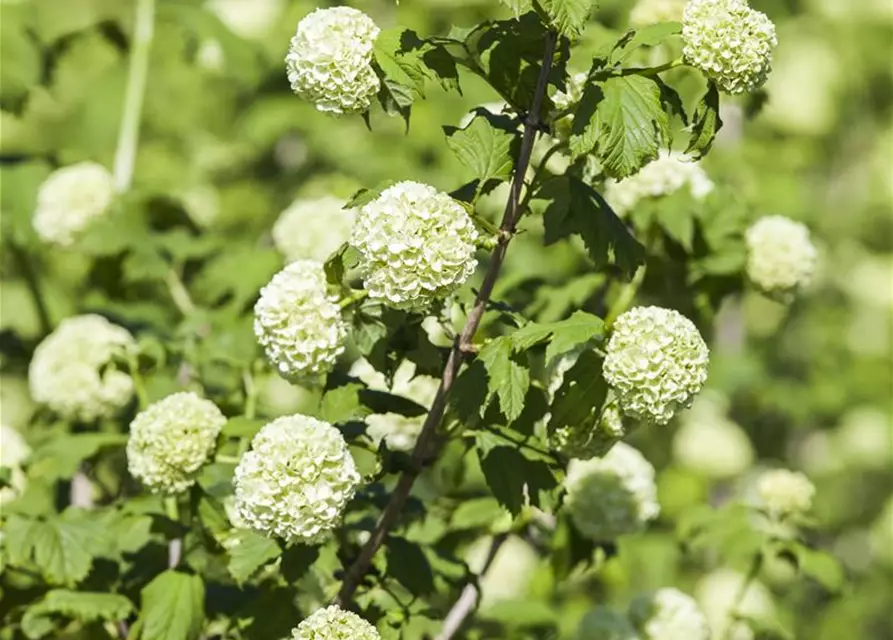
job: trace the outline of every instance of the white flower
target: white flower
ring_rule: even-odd
[[[783,469],[777,469],[764,472],[758,480],[757,491],[763,504],[770,513],[780,516],[802,515],[810,510],[815,492],[815,487],[804,474]]]
[[[682,153],[662,150],[658,158],[648,163],[637,173],[619,181],[607,180],[605,186],[605,198],[619,216],[635,208],[638,203],[647,199],[670,195],[687,186],[692,197],[700,202],[713,190],[714,185],[697,161]]]
[[[566,481],[567,495],[565,506],[575,524],[583,535],[597,541],[610,541],[621,535],[638,532],[644,529],[647,523],[658,515],[660,509],[657,499],[654,468],[637,450],[622,442],[616,444],[604,457],[587,460],[572,459],[568,465]]]
[[[11,472],[9,486],[0,489],[0,505],[10,502],[22,495],[27,487],[27,478],[21,467],[31,454],[31,449],[21,434],[15,429],[5,424],[0,424],[0,466],[9,468]]]
[[[127,451],[129,473],[154,493],[171,495],[183,492],[194,484],[199,471],[213,453],[218,435],[227,420],[215,404],[190,392],[178,392],[154,403],[138,414],[131,423]]]
[[[611,610],[605,607],[599,606],[585,615],[580,624],[577,636],[580,640],[641,640],[635,629],[625,615]]]
[[[344,201],[331,195],[318,198],[296,200],[282,213],[272,229],[272,239],[277,249],[289,262],[301,259],[311,259],[324,261],[349,238],[355,215],[353,210],[343,208]]]
[[[682,35],[684,56],[687,62],[700,70],[722,90],[731,94],[737,94],[754,91],[765,83],[771,70],[772,52],[777,42],[774,24],[765,14],[750,8],[745,0],[690,0],[684,10]]]
[[[136,345],[128,330],[111,323],[101,316],[91,314],[69,318],[61,322],[54,332],[45,338],[36,349],[29,367],[29,384],[32,397],[39,403],[44,404],[65,419],[89,422],[112,415],[129,403],[133,395],[133,382],[129,375],[114,368],[114,360]]]
[[[387,392],[406,398],[426,408],[430,408],[439,385],[439,381],[433,377],[415,374],[416,368],[415,364],[408,360],[403,360],[393,375],[392,385],[388,384],[384,375],[376,371],[367,360],[361,358],[352,365],[349,373],[363,381],[370,389]],[[365,420],[368,426],[367,433],[377,445],[383,438],[391,450],[406,451],[412,450],[427,414],[413,417],[409,417],[394,413],[369,415]]]
[[[113,176],[102,166],[92,162],[82,162],[58,169],[48,176],[38,190],[36,208],[32,220],[35,231],[43,241],[63,247],[70,247],[85,232],[89,225],[108,211],[115,195]]]
[[[364,277],[364,285],[371,297],[379,299],[393,307],[418,311],[427,308],[433,301],[446,297],[464,283],[476,269],[475,244],[478,234],[470,217],[464,208],[450,196],[424,184],[404,181],[385,189],[378,198],[360,208],[352,234],[352,243],[362,255],[361,267]]]
[[[381,86],[372,64],[374,42],[380,31],[370,17],[358,10],[348,7],[316,9],[300,21],[285,60],[291,88],[300,97],[314,104],[318,110],[336,114],[365,112]]]
[[[290,379],[319,376],[331,370],[343,350],[348,330],[335,295],[329,295],[322,263],[311,260],[300,260],[291,263],[273,277],[260,293],[260,297],[254,308],[254,332],[268,359],[284,378]]]
[[[690,410],[681,415],[682,423],[674,437],[672,446],[674,458],[682,466],[711,478],[728,478],[737,476],[749,468],[754,458],[754,451],[749,438],[742,428],[728,417],[727,412],[726,400],[720,393],[701,393],[695,401]]]
[[[343,610],[336,605],[332,605],[318,610],[303,620],[292,632],[292,640],[381,640],[380,634],[370,623],[352,612]]]
[[[662,425],[668,423],[678,408],[690,406],[695,396],[701,389],[707,377],[709,351],[697,329],[692,322],[674,310],[651,306],[634,308],[620,315],[616,321],[606,350],[607,354],[604,363],[604,377],[614,390],[623,413],[627,416]]]
[[[332,424],[302,415],[279,417],[266,425],[253,438],[251,450],[243,456],[235,470],[234,485],[238,512],[247,526],[268,536],[275,536],[285,541],[309,544],[323,542],[340,522],[346,504],[352,499],[361,479],[343,436]]]
[[[643,640],[710,640],[711,635],[708,621],[693,598],[674,588],[663,588],[651,593],[639,596],[631,603],[628,614],[633,624],[639,631]]]
[[[749,279],[766,294],[784,301],[789,299],[810,283],[816,265],[817,253],[811,241],[808,227],[783,216],[766,216],[755,222],[747,231],[745,237],[748,252],[746,270]]]
[[[732,569],[718,569],[703,577],[696,586],[694,594],[708,620],[714,638],[733,640],[754,640],[755,634],[744,620],[733,620],[732,609],[737,605],[737,612],[741,617],[760,619],[770,618],[774,613],[774,607],[770,593],[762,583],[756,580],[751,581],[739,603],[737,602],[745,577]]]
[[[635,29],[662,22],[681,21],[687,0],[639,0],[630,13],[630,23]]]

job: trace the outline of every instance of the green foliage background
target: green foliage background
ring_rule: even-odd
[[[100,622],[58,622],[60,611],[97,609],[95,619],[122,619],[155,598],[183,607],[207,594],[205,633],[214,638],[235,617],[245,638],[278,637],[332,595],[304,567],[332,576],[341,564],[330,547],[317,559],[286,552],[277,575],[254,570],[280,552],[261,539],[243,540],[242,556],[212,555],[194,539],[215,535],[216,501],[198,503],[186,540],[186,562],[212,582],[204,584],[182,573],[145,586],[165,565],[165,526],[157,500],[143,497],[89,516],[74,510],[40,520],[66,507],[71,478],[86,460],[98,505],[108,505],[128,487],[121,424],[100,424],[97,432],[77,433],[30,402],[26,380],[29,357],[44,330],[30,289],[39,282],[52,325],[75,313],[101,312],[136,330],[149,359],[146,387],[152,401],[197,380],[230,417],[242,413],[242,373],[255,367],[255,344],[246,308],[283,261],[271,244],[268,230],[295,196],[334,193],[345,196],[388,179],[419,180],[450,192],[473,177],[446,145],[442,125],[456,126],[468,110],[499,99],[483,81],[464,73],[461,95],[428,83],[408,122],[373,111],[369,130],[360,117],[329,119],[291,95],[281,61],[297,21],[317,5],[302,0],[275,4],[275,18],[254,34],[224,22],[196,1],[159,0],[134,185],[114,222],[93,229],[78,252],[48,250],[30,228],[37,187],[54,167],[88,159],[112,166],[123,101],[133,6],[118,0],[22,0],[1,2],[0,159],[2,226],[0,345],[2,420],[22,432],[35,451],[26,495],[3,507],[4,539],[13,539],[13,526],[28,526],[31,545],[61,545],[64,557],[43,577],[6,568],[0,577],[2,638],[22,638],[26,605],[32,637],[105,638],[116,630]],[[710,387],[729,395],[731,417],[747,431],[759,459],[743,477],[717,483],[683,466],[672,455],[673,426],[636,434],[632,441],[657,468],[662,514],[648,530],[597,554],[595,571],[571,570],[572,543],[551,548],[505,546],[525,571],[491,579],[472,638],[571,637],[582,614],[596,604],[624,607],[639,592],[672,584],[689,592],[700,577],[717,565],[746,569],[733,536],[694,550],[684,525],[702,505],[749,492],[758,469],[777,463],[806,470],[817,486],[813,543],[839,557],[846,578],[795,579],[792,568],[779,560],[762,576],[776,597],[778,634],[799,638],[893,638],[893,510],[879,515],[893,494],[893,381],[891,304],[893,300],[893,69],[890,65],[893,11],[883,0],[753,1],[777,23],[779,44],[766,94],[723,101],[724,127],[703,165],[719,189],[710,206],[749,219],[777,213],[808,223],[821,255],[817,282],[789,308],[750,292],[730,296],[717,314],[712,302],[741,287],[739,242],[718,251],[732,266],[694,260],[684,267],[698,283],[696,295],[659,275],[678,266],[670,248],[650,269],[639,300],[680,308],[712,336]],[[377,590],[365,604],[411,639],[435,632],[466,574],[450,560],[510,526],[488,491],[478,461],[456,445],[421,482],[414,508],[429,511],[375,562],[395,580],[396,597]],[[603,314],[602,282],[580,242],[558,242],[543,248],[544,226],[536,215],[522,222],[494,295],[542,323],[566,318],[575,308]],[[429,36],[512,13],[493,0],[356,0],[383,28],[400,25]],[[256,367],[260,419],[296,410],[348,419],[356,407],[312,389],[286,389],[271,372]],[[627,2],[604,0],[567,66],[584,71],[593,54],[626,29]],[[693,73],[669,71],[691,114],[704,86]],[[108,598],[51,607],[46,615],[34,603],[78,597],[62,590],[77,583]],[[165,283],[172,268],[186,283],[197,310],[184,315]],[[209,466],[200,484],[211,499],[225,495],[226,462]],[[844,427],[860,408],[880,413],[884,431],[858,432]],[[672,198],[658,206],[663,220],[683,219],[692,203]],[[670,59],[660,47],[636,52],[640,65]],[[204,624],[189,610],[175,618],[183,633],[179,637]],[[496,221],[502,205],[495,194],[480,205]],[[231,438],[257,425],[230,420]]]

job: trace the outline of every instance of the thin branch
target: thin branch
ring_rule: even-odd
[[[343,608],[349,608],[356,590],[362,581],[376,552],[383,544],[390,530],[395,524],[417,477],[427,461],[431,460],[436,452],[435,439],[446,409],[447,399],[463,360],[463,353],[472,348],[474,336],[479,326],[521,214],[520,197],[533,146],[540,124],[539,116],[552,64],[557,37],[553,31],[546,35],[545,51],[536,89],[524,126],[521,147],[500,229],[500,234],[488,269],[462,332],[451,348],[438,389],[413,450],[411,468],[401,474],[374,531],[351,566],[347,569],[341,589],[334,602]]]
[[[461,627],[468,616],[476,609],[479,598],[479,593],[477,585],[469,582],[463,589],[459,597],[445,618],[442,630],[435,640],[450,640]],[[508,537],[506,533],[494,537],[483,566],[478,575],[478,581],[485,575],[490,568],[499,550]]]

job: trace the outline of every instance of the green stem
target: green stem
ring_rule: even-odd
[[[646,76],[653,76],[668,70],[687,65],[682,57],[677,59],[655,67],[639,68],[630,68],[614,70],[608,75],[619,76],[635,75]]]
[[[618,316],[628,309],[635,297],[644,279],[647,267],[643,264],[638,270],[631,281],[623,285],[616,300],[609,310],[605,317],[605,327],[607,331],[612,327]]]
[[[182,553],[183,542],[182,538],[177,538],[170,541],[168,547],[168,568],[173,569],[179,565]],[[178,503],[176,496],[168,496],[164,498],[164,507],[166,516],[177,524],[180,523]]]
[[[155,8],[155,0],[137,0],[133,35],[130,54],[130,60],[123,114],[120,127],[114,163],[114,182],[118,192],[126,192],[131,186],[138,143],[142,106],[148,71],[149,53],[153,36],[153,27]]]
[[[560,142],[547,150],[539,162],[537,167],[534,172],[524,198],[521,204],[521,208],[522,212],[527,210],[529,203],[535,192],[543,172],[547,167],[548,162],[554,154],[566,148],[565,143]]]
[[[734,627],[734,623],[740,616],[740,610],[747,592],[761,570],[762,564],[762,552],[757,552],[754,556],[749,570],[738,591],[728,612],[728,623],[724,631],[722,640],[732,640]]]
[[[256,408],[258,392],[251,367],[244,369],[242,376],[245,396],[244,416],[249,419],[254,419],[256,414]]]
[[[149,405],[148,398],[143,379],[139,370],[138,354],[132,351],[127,353],[127,358],[130,376],[133,382],[134,388],[138,401],[139,409],[143,410]]]
[[[169,290],[172,299],[177,307],[184,316],[189,316],[195,313],[196,307],[190,295],[176,269],[172,268],[165,277],[165,282]]]
[[[365,299],[368,295],[368,291],[364,290],[355,290],[348,296],[342,299],[339,304],[340,308],[344,309],[356,303]]]
[[[16,261],[26,281],[38,315],[42,337],[48,334],[52,331],[52,325],[47,307],[40,284],[32,264],[27,255],[14,241],[9,245]]]

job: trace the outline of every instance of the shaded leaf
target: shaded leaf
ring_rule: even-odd
[[[444,127],[448,146],[462,163],[472,171],[481,184],[493,179],[504,181],[511,176],[514,165],[512,147],[517,138],[517,134],[495,126],[490,122],[491,118],[507,121],[505,127],[512,127],[511,118],[496,116],[488,117],[479,112],[465,128]]]
[[[388,539],[386,555],[388,571],[388,575],[395,579],[415,596],[423,596],[432,592],[434,588],[434,578],[430,563],[420,546],[403,538],[392,536]]]
[[[711,82],[707,91],[696,108],[691,128],[691,135],[685,152],[695,158],[699,158],[703,156],[710,150],[716,135],[721,128],[723,124],[719,114],[719,92],[717,86]]]
[[[494,393],[498,396],[501,410],[509,422],[514,420],[522,413],[525,398],[530,382],[529,370],[512,358],[512,343],[510,338],[502,337],[493,340],[482,348],[479,354],[479,360],[483,363],[488,375],[488,387],[491,398]]]
[[[259,569],[280,556],[281,550],[276,542],[256,532],[246,529],[235,529],[228,546],[229,560],[227,566],[228,571],[238,584],[242,585],[254,575]]]
[[[155,577],[141,592],[141,607],[138,625],[138,640],[196,640],[200,637],[204,621],[204,609],[205,587],[201,577],[169,569]]]
[[[518,449],[506,446],[498,446],[491,449],[483,456],[479,455],[482,470],[488,485],[495,498],[515,516],[520,513],[528,498],[532,504],[538,506],[541,500],[540,493],[554,488],[558,485],[547,463],[542,460],[530,460]]]
[[[126,619],[134,608],[129,599],[122,595],[110,593],[80,592],[61,589],[49,591],[39,600],[27,609],[21,621],[22,630],[28,638],[36,639],[45,635],[55,627],[55,619],[59,617],[78,620],[84,623],[99,621],[117,621]]]

